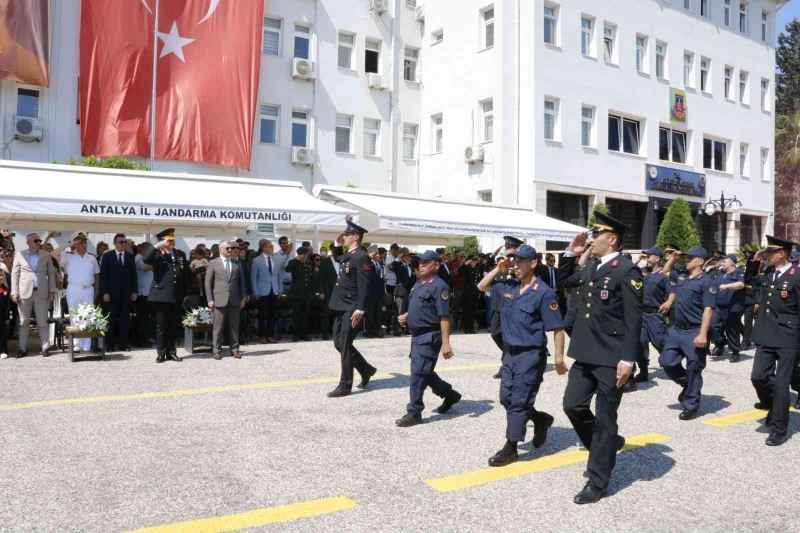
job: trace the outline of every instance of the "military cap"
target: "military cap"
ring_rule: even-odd
[[[787,254],[790,254],[792,250],[796,245],[794,242],[776,237],[767,235],[767,253],[777,251],[781,249],[785,250]]]
[[[522,245],[524,241],[518,238],[513,236],[508,235],[503,237],[504,241],[505,248],[518,248]]]
[[[73,240],[82,241],[86,242],[88,240],[86,236],[83,232],[79,232],[74,235]]]
[[[538,254],[534,247],[526,244],[522,244],[515,251],[508,254],[508,257],[515,257],[519,259],[533,259],[538,258]]]
[[[445,248],[436,248],[435,251],[435,253],[441,255],[445,253]]]
[[[595,212],[595,222],[590,230],[592,234],[607,232],[612,232],[618,235],[622,239],[627,228],[625,224],[614,218],[606,214],[599,212]]]
[[[664,253],[664,252],[661,248],[657,247],[652,247],[648,249],[643,252],[647,255],[655,255],[659,257],[663,257]]]
[[[346,228],[344,232],[347,235],[363,235],[369,232],[367,230],[353,222],[349,217],[347,220],[347,224]]]
[[[709,255],[705,248],[701,246],[693,246],[687,251],[686,255],[690,257],[698,257],[705,260],[709,258]]]
[[[800,251],[799,251],[796,250],[791,252],[790,261],[793,262],[800,260]]]
[[[426,250],[419,258],[420,261],[435,261],[440,262],[441,260],[437,252],[432,250]]]
[[[167,228],[156,235],[157,239],[162,240],[175,240],[175,228]]]

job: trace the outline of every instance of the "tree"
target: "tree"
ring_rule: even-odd
[[[464,241],[463,250],[468,257],[473,255],[477,255],[479,252],[478,241],[476,236],[465,237]]]
[[[609,210],[608,206],[604,203],[595,203],[592,210],[587,222],[587,228],[594,226],[595,220],[595,213],[609,214]]]
[[[675,198],[668,208],[663,221],[660,227],[656,242],[657,247],[665,248],[668,245],[673,245],[685,252],[691,247],[700,244],[700,239],[699,239],[689,205],[683,198]]]
[[[81,158],[80,160],[71,159],[64,164],[68,165],[118,169],[144,171],[148,170],[147,166],[130,160],[121,156],[114,156],[104,159],[93,155]]]
[[[774,228],[775,235],[797,241],[800,237],[800,226],[797,222],[800,218],[800,21],[796,19],[787,25],[785,32],[779,36],[776,54],[776,115],[775,154],[775,194],[774,211],[775,215]]]
[[[794,19],[787,26],[784,32],[778,36],[778,47],[776,51],[776,111],[778,115],[791,115],[800,110],[800,20]]]

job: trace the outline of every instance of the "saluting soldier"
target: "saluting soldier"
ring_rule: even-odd
[[[730,347],[732,354],[729,361],[733,363],[740,361],[741,337],[743,327],[742,318],[745,306],[745,273],[743,269],[737,268],[736,264],[738,259],[735,254],[730,254],[723,257],[719,262],[719,270],[716,280],[718,284],[718,289],[716,311],[719,317],[720,330],[716,344],[715,356],[723,356],[726,343]]]
[[[755,407],[769,410],[765,425],[771,430],[765,444],[772,446],[782,445],[787,439],[790,396],[789,390],[800,344],[800,269],[789,262],[790,253],[796,243],[768,235],[766,252],[757,254],[756,260],[765,255],[770,265],[765,272],[764,282],[760,295],[760,309],[753,328],[753,341],[757,347],[751,374],[751,379],[759,399]]]
[[[377,369],[370,365],[353,345],[353,341],[359,330],[367,308],[369,295],[368,290],[370,272],[373,268],[372,262],[361,246],[364,234],[368,231],[348,219],[346,230],[337,236],[336,243],[332,248],[333,257],[340,265],[338,279],[330,303],[330,308],[335,314],[333,329],[333,342],[341,358],[341,372],[340,381],[336,388],[327,394],[328,397],[341,397],[351,394],[354,368],[360,373],[362,381],[357,388],[365,388]]]
[[[605,496],[616,459],[616,454],[624,445],[625,439],[618,434],[617,413],[622,397],[622,388],[632,374],[633,366],[639,352],[642,323],[643,282],[640,269],[620,253],[626,225],[607,215],[596,213],[595,223],[592,229],[591,253],[594,258],[580,271],[578,295],[572,303],[577,306],[568,354],[576,360],[569,372],[563,403],[564,410],[589,454],[587,473],[589,480],[573,501],[578,504],[594,503]],[[576,257],[584,252],[587,241],[587,233],[583,232],[574,237],[562,258],[559,275],[568,278],[575,272]],[[596,395],[595,414],[590,409],[591,398]]]
[[[427,386],[444,401],[434,412],[441,414],[447,413],[453,405],[461,400],[461,395],[447,382],[441,379],[435,371],[439,353],[447,360],[454,356],[450,341],[450,288],[437,274],[441,260],[435,251],[428,250],[420,257],[419,277],[410,293],[407,313],[398,316],[399,325],[408,328],[412,336],[411,343],[411,355],[410,401],[407,407],[407,413],[395,422],[398,427],[408,427],[422,423],[421,413],[424,408],[423,394]]]
[[[758,308],[760,292],[764,277],[763,268],[764,262],[758,260],[754,260],[753,253],[748,256],[745,268],[745,308],[743,318],[744,324],[743,331],[742,350],[749,350],[752,346],[751,338],[754,321]]]
[[[702,375],[709,352],[709,338],[718,289],[718,284],[702,270],[709,257],[708,253],[703,247],[695,246],[687,251],[688,259],[686,265],[689,274],[678,276],[677,281],[670,281],[670,291],[675,294],[675,320],[668,332],[666,343],[658,361],[669,377],[682,388],[677,400],[682,404],[683,410],[679,415],[679,420],[691,420],[698,416],[703,382]],[[669,272],[682,253],[676,251],[670,258],[665,266],[665,270]],[[682,367],[682,361],[685,357],[686,367]]]
[[[502,295],[502,289],[501,284],[507,280],[513,278],[514,274],[509,268],[506,272],[498,276],[495,287],[490,293],[490,311],[489,330],[491,337],[502,353],[503,347],[503,343],[501,323]],[[523,244],[522,240],[513,236],[504,236],[504,252],[506,256],[515,251]],[[502,361],[501,362],[501,368],[493,377],[496,379],[501,379]],[[500,252],[500,248],[493,255],[493,259]]]
[[[143,263],[153,266],[153,279],[148,299],[154,310],[156,319],[157,363],[162,363],[168,359],[179,362],[183,359],[177,356],[176,342],[181,309],[187,283],[188,267],[183,252],[175,248],[175,241],[174,228],[169,228],[157,234],[158,243],[143,256]]]
[[[501,309],[501,323],[504,347],[501,373],[500,400],[506,411],[506,445],[488,460],[490,466],[499,467],[518,461],[518,443],[524,441],[527,421],[532,419],[535,424],[533,446],[538,449],[545,443],[548,430],[554,420],[552,415],[535,409],[535,400],[542,382],[547,360],[547,343],[546,332],[553,331],[555,343],[555,364],[557,373],[562,376],[567,370],[563,359],[564,341],[563,321],[555,292],[534,274],[539,256],[533,247],[524,244],[512,252],[481,280],[477,288],[487,293],[499,287],[502,300]],[[511,261],[514,267],[515,276],[502,282],[493,281],[507,273]]]

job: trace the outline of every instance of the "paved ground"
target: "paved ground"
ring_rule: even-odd
[[[678,389],[659,372],[646,389],[624,396],[619,426],[626,437],[649,434],[657,443],[621,453],[611,488],[613,496],[591,506],[575,506],[571,498],[582,487],[584,463],[576,462],[576,437],[560,407],[566,379],[548,371],[536,406],[557,416],[547,444],[538,451],[524,445],[526,462],[506,479],[492,481],[485,462],[504,442],[504,411],[497,401],[498,382],[492,379],[499,353],[487,335],[454,337],[455,360],[440,362],[441,373],[465,398],[448,416],[429,415],[439,400],[428,393],[427,423],[407,430],[394,427],[407,402],[408,339],[357,340],[360,350],[382,372],[366,392],[335,400],[324,397],[337,381],[337,357],[330,342],[247,346],[244,359],[215,361],[204,355],[191,356],[182,363],[155,364],[152,350],[113,355],[106,360],[69,363],[65,354],[0,361],[0,442],[4,459],[0,465],[0,528],[4,531],[120,531],[157,526],[175,532],[177,522],[223,517],[187,525],[185,531],[214,530],[252,525],[282,531],[633,531],[800,531],[797,514],[800,485],[800,434],[778,449],[764,446],[765,433],[751,407],[756,398],[749,383],[750,357],[738,364],[711,360],[706,370],[702,418],[688,422],[678,421],[675,399]],[[450,492],[435,491],[426,481],[474,471],[475,476],[449,479]],[[790,430],[799,431],[800,416],[793,412]]]

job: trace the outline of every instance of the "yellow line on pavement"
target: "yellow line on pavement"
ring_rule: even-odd
[[[336,497],[308,501],[288,505],[259,509],[241,513],[179,522],[137,530],[131,533],[208,533],[225,532],[257,527],[346,510],[358,507],[356,502],[346,497]]]
[[[748,422],[765,418],[768,410],[756,409],[755,409],[739,413],[715,418],[703,421],[704,424],[716,427],[726,427],[742,423]],[[793,408],[789,409],[796,412],[797,410]]]
[[[308,378],[258,383],[225,385],[176,390],[83,397],[0,404],[0,412],[5,411],[79,404],[99,403],[115,401],[152,399],[230,392],[286,387],[302,385],[333,383],[338,382],[339,377],[333,376]],[[497,367],[497,363],[445,366],[436,369],[439,373],[478,369],[493,368]],[[394,373],[379,372],[372,379],[381,379],[390,378],[400,375],[406,376],[409,374],[398,372]]]
[[[545,471],[585,461],[588,459],[588,452],[584,450],[575,450],[562,452],[528,461],[520,461],[504,467],[496,468],[491,467],[470,472],[425,481],[429,486],[440,492],[451,492],[523,475]],[[622,451],[627,451],[667,441],[670,437],[657,433],[648,433],[626,439],[626,444]]]

